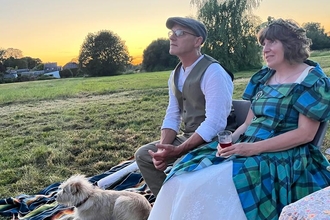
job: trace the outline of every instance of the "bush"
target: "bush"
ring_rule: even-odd
[[[75,68],[71,69],[65,69],[59,72],[61,78],[68,78],[77,77],[78,75],[78,68]]]
[[[16,82],[19,82],[32,81],[35,79],[30,77],[32,76],[24,75],[20,75],[19,73],[17,79],[16,77]]]

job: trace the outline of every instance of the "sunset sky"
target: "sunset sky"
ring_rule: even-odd
[[[88,33],[95,33],[101,30],[109,30],[118,35],[128,48],[130,54],[134,59],[135,63],[140,63],[143,51],[153,40],[167,37],[168,30],[165,26],[166,18],[173,16],[194,16],[197,8],[190,6],[190,0],[75,0],[0,0],[0,49],[14,48],[21,50],[24,56],[39,58],[44,62],[56,62],[61,66],[79,56],[80,47]],[[263,0],[258,8],[253,12],[265,22],[268,15],[277,18],[291,18],[302,24],[308,22],[319,22],[326,32],[330,32],[330,0]]]

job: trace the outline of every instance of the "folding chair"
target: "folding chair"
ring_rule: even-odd
[[[329,121],[324,121],[326,122],[321,122],[319,126],[318,130],[312,142],[312,144],[316,146],[320,149],[321,149],[323,143],[328,127]]]
[[[239,126],[243,124],[245,120],[247,115],[250,108],[251,103],[249,101],[243,100],[233,100],[232,102],[234,110],[234,111],[236,118],[237,126]]]

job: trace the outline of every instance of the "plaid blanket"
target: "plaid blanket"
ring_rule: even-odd
[[[25,194],[0,200],[0,215],[6,217],[25,220],[55,220],[67,215],[72,214],[74,207],[70,207],[58,204],[56,201],[56,195],[59,189],[60,183],[55,183],[48,186],[35,195],[25,195]],[[155,200],[154,196],[148,188],[138,170],[133,172],[130,172],[119,178],[110,185],[107,185],[107,189],[134,191],[145,196],[148,201],[152,204]],[[113,167],[109,170],[101,174],[89,177],[89,181],[94,184],[98,181],[113,174],[121,171],[121,170],[135,162],[135,160],[131,159],[123,162]]]

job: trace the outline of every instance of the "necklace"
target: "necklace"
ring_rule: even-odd
[[[274,80],[279,84],[282,84],[287,80],[292,77],[302,72],[300,72],[300,71],[292,75],[290,75],[283,80],[281,80],[281,82],[277,80],[277,75],[275,72],[274,76]]]

